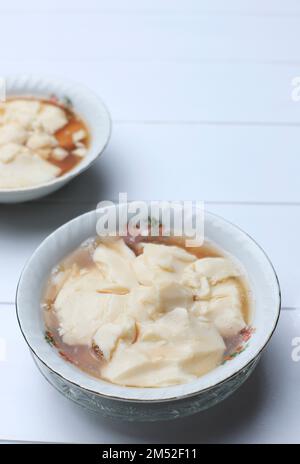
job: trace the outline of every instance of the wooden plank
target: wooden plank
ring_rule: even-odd
[[[298,146],[299,130],[295,127],[285,127],[281,128],[246,126],[216,126],[178,125],[114,124],[112,136],[109,146],[98,162],[93,167],[62,190],[46,199],[46,201],[63,200],[89,201],[94,204],[103,199],[117,198],[118,192],[127,192],[130,199],[194,199],[219,202],[300,202],[299,180],[300,158]]]
[[[1,14],[2,20],[0,34],[0,41],[6,45],[2,49],[2,60],[9,61],[17,58],[23,63],[29,60],[42,60],[55,62],[58,58],[65,62],[76,61],[80,56],[81,66],[90,61],[106,60],[133,61],[197,61],[212,62],[218,60],[222,61],[283,62],[299,62],[298,32],[300,23],[299,13],[294,15],[261,16],[254,14],[226,14],[220,15],[207,12],[196,14],[192,11],[186,10],[169,14],[157,12],[107,10],[82,8],[78,10],[30,9],[26,7],[19,10],[2,10]],[[16,49],[15,41],[9,39],[12,30],[17,31],[20,38]],[[217,86],[222,85],[223,80],[222,75],[218,74]],[[204,73],[206,65],[202,64],[201,68]],[[34,27],[28,28],[29,20]],[[55,24],[55,33],[50,30]],[[45,24],[50,25],[45,30]]]
[[[300,103],[292,100],[292,79],[300,74],[300,68],[296,65],[283,66],[278,64],[270,64],[205,62],[151,62],[117,61],[97,62],[97,57],[85,63],[83,54],[83,61],[68,61],[62,53],[54,62],[42,53],[34,60],[30,57],[30,53],[24,54],[18,55],[26,57],[26,63],[11,61],[14,56],[3,58],[3,74],[20,73],[52,74],[54,69],[62,76],[86,84],[102,97],[110,109],[114,121],[136,122],[165,122],[191,124],[271,125],[275,126],[274,134],[278,125],[300,125]]]
[[[82,0],[73,0],[71,4],[68,0],[54,0],[42,3],[38,0],[27,0],[26,7],[20,5],[19,0],[10,0],[9,4],[1,4],[0,11],[12,11],[16,13],[21,10],[59,11],[64,10],[71,12],[84,10],[109,11],[117,13],[129,12],[134,14],[142,12],[146,13],[153,12],[160,14],[177,12],[181,14],[194,13],[209,13],[214,15],[218,14],[222,15],[239,14],[249,15],[254,14],[262,16],[280,14],[293,14],[300,11],[299,4],[297,0],[265,0],[233,0],[227,0],[225,5],[223,0],[191,0],[163,0],[127,0],[126,3],[122,0],[85,0],[84,5]]]

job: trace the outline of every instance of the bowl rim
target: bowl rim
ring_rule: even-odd
[[[187,399],[209,391],[224,384],[235,377],[248,367],[254,360],[259,358],[261,354],[268,344],[272,337],[277,327],[281,311],[281,291],[278,277],[273,264],[264,250],[250,235],[241,228],[232,222],[225,219],[220,215],[210,212],[205,209],[205,215],[212,217],[225,222],[243,234],[259,249],[270,268],[272,272],[276,286],[276,296],[278,300],[278,304],[276,308],[276,316],[272,328],[268,331],[268,335],[263,343],[255,352],[249,361],[237,367],[233,373],[207,387],[199,388],[194,391],[177,395],[160,398],[138,398],[132,397],[128,398],[120,395],[109,394],[94,390],[66,377],[49,365],[32,347],[23,329],[21,320],[19,314],[19,303],[18,299],[20,286],[22,282],[23,275],[30,266],[32,260],[35,255],[44,245],[47,240],[54,237],[57,233],[75,221],[95,213],[95,210],[92,210],[76,217],[59,227],[43,240],[33,253],[23,268],[17,285],[15,301],[16,310],[16,314],[20,330],[32,354],[48,369],[63,380],[84,391],[103,398],[127,402],[148,404],[151,403],[160,403]],[[104,382],[112,387],[118,387],[129,391],[136,387],[120,386],[106,381]],[[173,385],[166,387],[159,387],[165,390],[173,388],[180,385]],[[158,390],[158,388],[152,388],[146,387],[141,390]],[[80,370],[80,372],[89,377],[89,375]],[[189,382],[182,385],[188,385],[193,382]],[[62,363],[67,363],[62,358]]]
[[[67,84],[74,89],[80,90],[84,96],[88,97],[94,100],[105,116],[108,126],[108,132],[103,146],[99,152],[96,148],[94,149],[94,156],[85,164],[81,161],[69,171],[68,171],[61,176],[57,177],[50,181],[39,184],[33,186],[17,188],[12,188],[4,189],[0,187],[0,194],[5,194],[22,192],[27,193],[37,191],[44,188],[69,181],[81,174],[91,167],[102,154],[107,147],[111,137],[112,131],[112,120],[111,115],[106,105],[96,92],[92,90],[87,86],[72,79],[58,77],[51,75],[25,74],[9,75],[5,77],[6,81],[18,79],[31,80],[39,79],[44,80],[49,84],[63,85]],[[21,98],[29,96],[36,97],[42,97],[39,93],[32,89],[29,93],[16,94],[16,96]],[[11,94],[13,97],[15,94]]]

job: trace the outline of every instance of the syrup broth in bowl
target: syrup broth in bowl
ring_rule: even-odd
[[[242,351],[251,335],[251,297],[246,277],[236,263],[230,257],[208,242],[199,247],[185,247],[185,237],[133,237],[129,236],[110,239],[90,238],[59,263],[53,270],[48,280],[42,305],[46,329],[45,334],[46,340],[58,350],[59,355],[90,375],[118,385],[144,387],[155,387],[175,385],[192,381],[228,361]]]

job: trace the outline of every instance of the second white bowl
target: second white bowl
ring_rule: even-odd
[[[90,145],[86,157],[75,167],[65,174],[47,183],[27,188],[13,189],[0,189],[0,203],[14,203],[23,202],[40,198],[49,194],[59,189],[75,177],[87,169],[101,154],[109,141],[111,130],[111,121],[108,111],[103,103],[97,95],[82,85],[66,80],[61,80],[57,78],[47,77],[24,76],[6,77],[6,91],[7,97],[16,96],[30,96],[40,98],[46,98],[54,95],[59,101],[70,101],[75,113],[79,115],[86,123],[90,132]]]

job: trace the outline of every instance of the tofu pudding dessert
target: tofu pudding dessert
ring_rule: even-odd
[[[171,237],[129,237],[92,238],[85,242],[53,269],[47,283],[42,305],[46,329],[46,340],[57,349],[61,356],[89,374],[118,385],[140,387],[160,387],[186,383],[196,379],[222,364],[239,345],[250,321],[250,294],[243,272],[232,259],[208,243],[196,248],[185,248],[185,238]]]
[[[80,162],[87,152],[89,141],[89,135],[85,123],[67,106],[63,106],[54,99],[48,100],[21,97],[9,98],[6,102],[0,103],[0,189],[17,189],[31,187],[49,182],[69,171]]]

